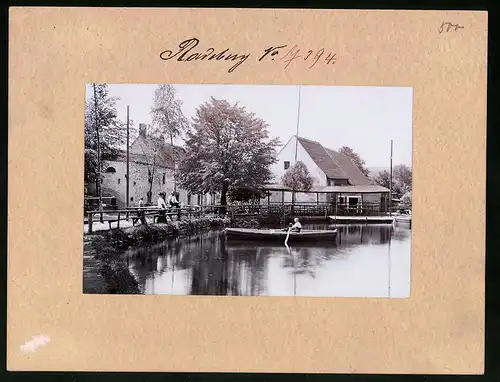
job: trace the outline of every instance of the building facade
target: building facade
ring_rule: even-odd
[[[364,175],[349,157],[331,149],[325,147],[320,143],[302,137],[292,136],[277,155],[277,160],[272,169],[274,176],[274,187],[269,188],[271,202],[291,202],[291,192],[273,192],[272,189],[280,189],[279,185],[284,174],[299,160],[304,163],[313,179],[313,192],[307,193],[296,193],[296,203],[320,203],[335,203],[335,199],[341,204],[357,205],[362,202],[366,204],[382,204],[387,203],[389,190],[382,187],[373,185],[368,177]]]
[[[139,124],[139,136],[131,144],[129,150],[129,172],[130,176],[129,189],[129,206],[136,206],[141,197],[146,202],[156,203],[159,192],[164,192],[168,195],[174,190],[179,193],[179,201],[184,205],[206,205],[214,201],[214,197],[210,195],[191,194],[176,185],[174,174],[179,161],[183,160],[184,148],[166,142],[163,138],[154,138],[148,134],[146,124]],[[115,159],[106,161],[106,165],[102,179],[102,195],[116,197],[116,204],[118,208],[126,208],[127,181],[127,153],[123,150]]]

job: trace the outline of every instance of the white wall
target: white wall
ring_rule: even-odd
[[[277,157],[278,161],[272,167],[272,171],[274,175],[273,183],[281,184],[281,178],[285,173],[284,162],[289,160],[291,168],[295,162],[295,156],[296,138],[294,135],[279,153]],[[327,181],[326,176],[320,168],[316,164],[307,152],[299,142],[297,146],[297,160],[301,161],[305,164],[313,178],[314,186],[327,186]],[[296,193],[296,202],[317,202],[316,194],[312,194]],[[270,196],[271,202],[281,202],[281,192],[275,192]],[[291,202],[291,193],[287,192],[285,194],[285,202]],[[324,195],[320,195],[320,202],[325,201],[326,200]]]
[[[107,188],[110,193],[117,198],[117,204],[120,208],[126,206],[126,162],[120,161],[107,161],[106,167],[114,167],[117,173],[103,173],[103,191],[105,194]],[[130,197],[133,198],[129,205],[134,206],[142,196],[146,202],[149,189],[148,178],[148,167],[143,164],[139,164],[132,162],[130,164],[130,183],[129,187]],[[155,203],[158,197],[158,193],[162,191],[168,194],[173,191],[174,187],[173,170],[164,168],[156,167],[152,188],[152,202]],[[177,186],[177,190],[180,194],[179,198],[182,203],[187,204],[187,192]],[[191,200],[192,204],[196,202],[196,197],[192,196]],[[163,174],[165,174],[165,183],[163,183]]]

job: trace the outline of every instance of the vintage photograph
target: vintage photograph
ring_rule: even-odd
[[[286,85],[136,84],[86,84],[84,133],[85,139],[83,219],[83,294],[161,294],[170,295],[406,298],[410,296],[412,206],[412,135],[413,89],[408,87],[386,87]]]

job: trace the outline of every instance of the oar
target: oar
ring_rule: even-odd
[[[285,241],[285,246],[289,247],[287,246],[289,245],[287,245],[291,229],[291,227],[289,227]]]

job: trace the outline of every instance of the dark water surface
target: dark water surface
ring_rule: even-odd
[[[124,254],[124,260],[139,283],[142,293],[150,294],[199,295],[266,296],[377,297],[409,297],[410,290],[411,231],[406,227],[386,225],[352,225],[338,226],[339,233],[336,242],[304,244],[287,249],[283,244],[262,242],[234,243],[226,240],[223,232],[213,232],[189,238],[170,240],[154,246],[128,251]],[[303,228],[326,229],[328,225],[310,225]]]

